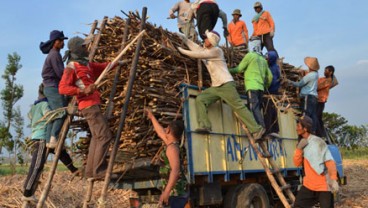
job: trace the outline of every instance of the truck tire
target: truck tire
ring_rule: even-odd
[[[230,188],[225,197],[224,206],[226,208],[269,208],[270,206],[268,197],[266,192],[263,187],[259,184],[253,183],[249,184],[245,184],[239,185],[235,187]]]

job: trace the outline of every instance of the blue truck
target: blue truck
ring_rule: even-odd
[[[197,86],[181,85],[180,89],[183,102],[182,114],[185,125],[185,131],[182,141],[182,146],[185,150],[185,175],[189,185],[189,196],[192,207],[223,207],[227,208],[242,207],[258,207],[262,208],[273,207],[284,207],[271,185],[255,151],[235,115],[226,103],[219,101],[208,107],[208,114],[212,124],[212,133],[205,135],[192,132],[198,127],[196,118],[195,99],[199,92]],[[272,137],[267,140],[267,149],[278,166],[285,180],[295,195],[302,181],[302,168],[293,165],[293,155],[298,139],[295,117],[293,109],[285,109],[278,112],[279,133],[280,137]],[[129,189],[136,191],[139,197],[131,199],[132,207],[155,207],[161,193],[160,188],[164,180],[158,173],[158,166],[151,164],[149,160],[136,161],[135,167],[128,171],[117,187]],[[328,136],[329,148],[335,159],[341,183],[345,183],[346,179],[342,167],[342,160],[338,148]],[[132,204],[140,204],[135,206]]]

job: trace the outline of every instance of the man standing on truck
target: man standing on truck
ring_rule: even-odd
[[[319,64],[318,59],[314,57],[306,57],[304,60],[305,64],[308,66],[309,70],[307,73],[300,81],[296,82],[288,80],[286,81],[292,86],[301,88],[300,91],[300,97],[302,98],[301,107],[305,115],[309,116],[313,121],[312,129],[312,133],[315,134],[318,125],[317,112],[316,114],[317,104],[317,98],[318,76],[318,71],[320,67]]]
[[[253,135],[254,139],[260,139],[266,130],[263,127],[257,123],[252,114],[244,104],[239,95],[236,89],[236,85],[233,78],[229,72],[224,56],[224,54],[221,48],[217,47],[220,40],[220,35],[216,32],[207,30],[205,34],[206,38],[204,40],[204,46],[202,47],[198,45],[184,36],[179,34],[185,44],[188,46],[190,50],[185,50],[180,47],[178,49],[181,53],[190,57],[195,58],[202,59],[210,75],[212,86],[208,88],[198,95],[196,99],[196,110],[199,127],[195,131],[199,133],[209,133],[211,130],[211,124],[208,118],[207,111],[207,107],[218,100],[223,99],[239,117]]]
[[[262,50],[264,46],[266,47],[267,51],[276,51],[273,44],[273,39],[275,32],[275,24],[271,15],[268,11],[263,10],[263,6],[262,6],[261,2],[256,2],[254,5],[254,9],[257,14],[256,14],[252,20],[253,28],[253,32],[252,36],[255,37],[259,37],[261,41],[262,48]]]
[[[68,46],[69,50],[67,52],[66,50],[67,66],[64,71],[59,87],[60,94],[72,96],[77,96],[78,107],[87,122],[92,135],[91,142],[89,148],[85,173],[86,178],[90,178],[99,179],[105,176],[107,165],[106,157],[112,137],[106,120],[100,110],[100,94],[96,89],[95,81],[109,63],[92,63],[88,61],[88,52],[83,39],[77,36],[69,39]]]
[[[247,99],[249,108],[252,112],[254,117],[258,124],[265,128],[265,124],[261,109],[263,98],[263,94],[265,90],[269,87],[272,81],[272,74],[269,68],[268,69],[268,64],[266,60],[263,56],[258,53],[254,52],[248,52],[244,57],[238,66],[234,68],[229,69],[230,73],[234,74],[235,73],[244,73],[244,83],[247,94]]]
[[[184,169],[181,166],[182,162],[180,159],[180,140],[182,136],[184,128],[184,124],[183,121],[174,121],[169,124],[167,128],[163,128],[159,123],[154,115],[150,109],[146,108],[144,110],[149,120],[150,119],[157,134],[163,141],[165,144],[165,153],[163,156],[164,162],[169,164],[165,164],[165,167],[160,168],[160,174],[169,175],[168,180],[163,192],[160,197],[159,202],[160,205],[165,205],[169,204],[170,208],[183,208],[187,202],[188,198],[187,194],[186,189],[187,182],[182,170]]]
[[[247,27],[244,21],[240,20],[240,18],[242,15],[240,9],[235,9],[232,14],[233,18],[233,20],[228,24],[228,28],[229,34],[227,38],[233,48],[238,49],[242,48],[247,49],[248,47],[248,40],[249,40]]]
[[[298,192],[294,205],[297,208],[308,208],[312,207],[319,202],[321,208],[329,208],[334,206],[334,201],[332,192],[337,192],[339,188],[337,180],[337,172],[335,163],[326,143],[320,138],[312,134],[311,135],[313,122],[311,118],[305,115],[299,118],[296,129],[298,135],[302,137],[302,138],[297,145],[293,159],[295,166],[304,166],[305,175],[303,178],[303,185]]]
[[[173,19],[177,18],[178,24],[178,28],[180,32],[190,39],[193,39],[196,34],[194,24],[193,17],[191,9],[191,5],[190,0],[184,0],[176,3],[169,11],[169,16],[172,20]],[[177,16],[175,16],[175,12],[177,12]]]
[[[335,69],[334,66],[330,65],[325,68],[324,74],[325,76],[318,79],[318,90],[317,88],[318,95],[318,99],[317,110],[316,110],[318,122],[317,130],[316,135],[320,137],[326,137],[326,131],[325,133],[323,118],[322,120],[324,108],[328,98],[330,89],[332,88],[338,84],[336,78],[334,77],[334,73]]]
[[[227,37],[228,36],[227,23],[227,18],[226,13],[219,9],[219,7],[215,0],[195,0],[192,4],[192,15],[195,14],[197,21],[198,32],[203,41],[206,38],[205,35],[206,30],[210,31],[213,30],[217,22],[218,18],[221,18],[223,25],[224,32],[224,36]]]

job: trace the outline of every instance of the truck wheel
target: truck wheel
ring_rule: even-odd
[[[226,195],[224,205],[225,208],[269,208],[269,200],[266,192],[263,187],[259,184],[253,183],[249,184],[245,184],[234,187],[230,189]]]

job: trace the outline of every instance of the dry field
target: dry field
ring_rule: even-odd
[[[342,187],[342,192],[340,196],[340,202],[334,207],[341,208],[368,208],[368,160],[345,160],[344,163],[345,172],[348,178],[348,185]],[[85,190],[86,190],[85,181],[75,179],[70,182],[71,175],[66,172],[59,172],[55,177],[51,192],[47,201],[46,204],[48,208],[58,207],[67,208],[72,208],[81,207]],[[22,185],[25,176],[17,175],[13,176],[0,177],[0,208],[16,208],[21,207]],[[109,192],[108,203],[107,207],[129,207],[128,202],[131,192],[122,190],[113,190]],[[93,197],[93,203],[100,194],[103,183],[98,181]],[[40,187],[42,188],[47,176],[47,172],[43,177]],[[41,192],[37,191],[35,195],[39,196]]]

